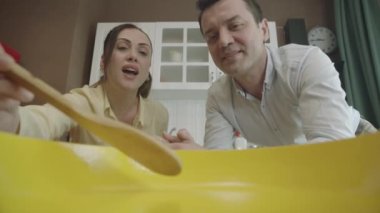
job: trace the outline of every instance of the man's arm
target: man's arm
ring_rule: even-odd
[[[320,50],[315,48],[308,53],[306,58],[299,68],[300,72],[299,79],[297,79],[297,90],[299,97],[300,114],[302,119],[303,130],[308,141],[312,142],[316,142],[341,139],[344,138],[353,137],[356,129],[359,117],[358,112],[348,105],[345,99],[345,93],[341,86],[339,75],[330,59]]]
[[[222,113],[220,107],[219,107],[217,98],[213,94],[214,91],[210,90],[207,101],[206,110],[206,119],[205,132],[204,147],[210,149],[233,149],[234,135],[234,127],[230,124]],[[219,103],[225,107],[232,107],[230,103]],[[233,112],[233,108],[229,111]],[[220,90],[215,92],[221,92]]]

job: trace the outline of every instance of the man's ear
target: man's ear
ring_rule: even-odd
[[[260,23],[259,22],[259,27],[262,33],[263,33],[264,43],[268,41],[270,36],[269,35],[269,31],[268,20],[265,18],[264,17]]]

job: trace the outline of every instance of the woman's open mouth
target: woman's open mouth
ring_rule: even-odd
[[[138,73],[138,71],[132,68],[123,68],[122,70],[124,74],[133,75],[137,75]]]

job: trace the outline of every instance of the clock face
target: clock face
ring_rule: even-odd
[[[308,36],[308,41],[310,45],[319,47],[322,51],[326,53],[330,53],[336,49],[337,45],[336,37],[334,33],[329,29],[324,27],[314,27],[309,31]]]

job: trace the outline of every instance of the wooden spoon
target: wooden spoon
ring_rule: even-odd
[[[175,152],[160,142],[152,136],[118,121],[109,119],[75,109],[64,97],[63,95],[43,81],[35,77],[29,72],[19,65],[13,62],[9,71],[4,73],[8,77],[34,93],[38,96],[43,98],[48,102],[63,112],[74,120],[80,125],[104,141],[117,148],[122,152],[146,167],[151,170],[166,175],[175,175],[180,173],[181,169],[181,164]]]

